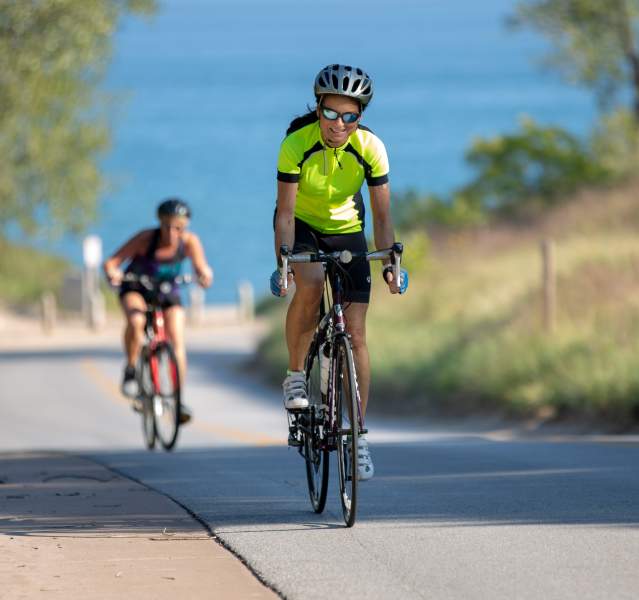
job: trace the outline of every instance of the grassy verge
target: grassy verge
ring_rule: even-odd
[[[0,288],[0,303],[17,308],[21,308],[37,303],[44,291],[51,291],[58,296],[62,287],[64,275],[72,267],[66,259],[49,255],[23,245],[11,243],[0,238],[0,280],[2,284]]]
[[[533,224],[434,235],[429,247],[423,234],[405,240],[407,248],[419,248],[409,260],[411,283],[409,293],[402,297],[390,297],[376,280],[368,323],[368,337],[371,354],[373,407],[392,413],[454,413],[495,410],[514,416],[572,416],[627,425],[636,421],[639,408],[639,271],[639,185],[603,194],[586,194]],[[557,282],[557,326],[551,334],[542,327],[541,265],[539,240],[552,237],[556,246]],[[285,356],[282,338],[283,312],[272,313],[273,330],[261,346],[261,362],[281,377]]]

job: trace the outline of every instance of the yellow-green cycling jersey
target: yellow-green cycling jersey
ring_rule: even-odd
[[[382,185],[388,182],[389,165],[386,150],[380,139],[370,130],[360,125],[343,146],[336,148],[326,147],[322,140],[318,120],[308,123],[308,119],[299,119],[301,126],[296,129],[294,123],[281,145],[278,162],[278,181],[298,184],[295,211],[295,216],[322,233],[349,233],[361,231],[364,226],[364,204],[361,193],[361,188],[365,179],[369,187]]]

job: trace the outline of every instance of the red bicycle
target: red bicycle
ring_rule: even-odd
[[[140,409],[145,443],[148,449],[154,449],[157,438],[165,450],[172,450],[177,440],[181,418],[181,385],[179,369],[174,350],[165,330],[163,310],[161,304],[163,297],[171,292],[176,285],[184,285],[192,282],[189,275],[178,276],[169,280],[165,279],[160,280],[144,275],[137,275],[128,273],[123,280],[138,283],[151,293],[151,300],[147,305],[145,332],[145,343],[141,351],[137,367]]]

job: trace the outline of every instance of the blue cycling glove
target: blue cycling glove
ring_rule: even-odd
[[[404,269],[400,269],[400,285],[399,292],[400,294],[404,294],[408,288],[409,280],[408,272]]]
[[[399,293],[401,294],[405,293],[408,287],[408,280],[409,282],[408,272],[404,269],[400,269],[400,280]],[[393,271],[393,265],[387,265],[383,271],[383,277],[385,281],[387,281],[386,274],[390,272],[391,274]]]
[[[270,277],[270,290],[273,295],[280,298],[281,292],[281,288],[280,281],[281,277],[280,272],[277,268]]]

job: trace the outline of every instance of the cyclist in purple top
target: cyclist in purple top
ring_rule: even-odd
[[[159,228],[143,230],[132,237],[104,262],[104,271],[111,285],[120,286],[120,301],[127,322],[124,334],[124,343],[127,359],[121,388],[124,395],[134,399],[138,396],[138,385],[135,368],[144,340],[144,330],[149,292],[139,284],[123,281],[124,273],[132,273],[170,280],[179,275],[184,258],[190,259],[199,284],[206,288],[212,284],[213,272],[206,259],[201,242],[196,234],[188,231],[191,211],[186,202],[177,198],[171,198],[164,201],[158,206],[157,213],[160,223]],[[178,290],[174,289],[161,300],[167,333],[173,345],[182,378],[186,373],[186,354],[184,340],[184,328],[185,316]],[[190,420],[190,411],[182,406],[183,421]],[[121,266],[128,261],[128,265],[123,272]]]

